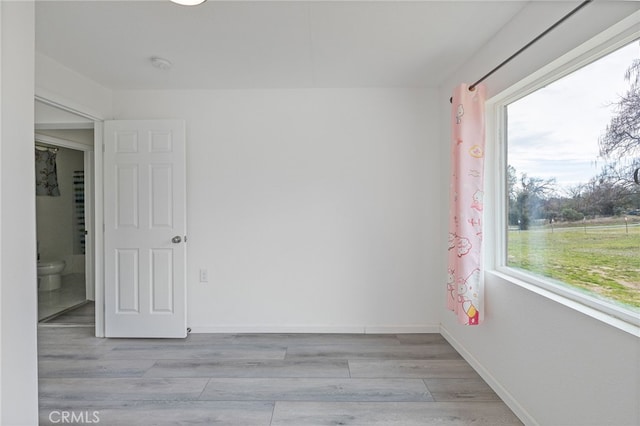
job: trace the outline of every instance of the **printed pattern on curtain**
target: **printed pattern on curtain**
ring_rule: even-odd
[[[85,206],[84,199],[85,195],[84,186],[84,171],[74,171],[73,174],[74,208],[75,214],[75,227],[74,254],[85,254]]]
[[[455,312],[460,323],[467,325],[479,325],[484,317],[484,288],[482,265],[483,199],[485,132],[484,106],[485,102],[485,86],[479,85],[470,91],[465,83],[455,89],[452,99],[451,123],[452,127],[451,156],[452,161],[449,194],[448,274],[447,281],[447,304],[449,309]]]
[[[58,184],[56,161],[57,150],[44,148],[35,148],[35,168],[36,190],[36,195],[47,196],[60,196]]]

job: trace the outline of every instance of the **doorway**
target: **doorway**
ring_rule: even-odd
[[[83,151],[40,142],[37,136],[35,147],[36,175],[36,223],[38,270],[38,322],[46,322],[63,312],[87,301],[87,279],[85,263],[87,230],[85,224],[85,206],[84,155]],[[39,178],[49,170],[51,165],[56,165],[45,179]],[[44,179],[50,180],[53,184],[47,187]]]
[[[35,105],[36,215],[38,262],[38,322],[43,325],[82,323],[86,325],[95,323],[95,292],[94,183],[94,122],[86,118],[51,106],[36,100]],[[47,175],[47,181],[43,182],[43,175]]]

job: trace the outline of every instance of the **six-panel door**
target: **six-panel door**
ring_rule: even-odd
[[[105,277],[105,336],[110,337],[186,337],[186,267],[185,126],[183,121],[127,121],[105,121],[104,132]]]

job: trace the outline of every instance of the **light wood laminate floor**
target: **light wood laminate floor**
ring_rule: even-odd
[[[82,420],[111,426],[124,425],[235,425],[248,426],[371,425],[390,426],[435,425],[521,425],[518,419],[456,351],[439,334],[389,335],[298,334],[191,334],[185,339],[101,339],[93,337],[93,327],[42,327],[38,329],[40,425],[59,424],[65,412]]]

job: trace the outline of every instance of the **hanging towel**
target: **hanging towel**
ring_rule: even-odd
[[[35,167],[36,189],[36,195],[49,196],[60,196],[57,176],[56,161],[57,151],[48,149],[44,150],[36,148],[35,151]]]

